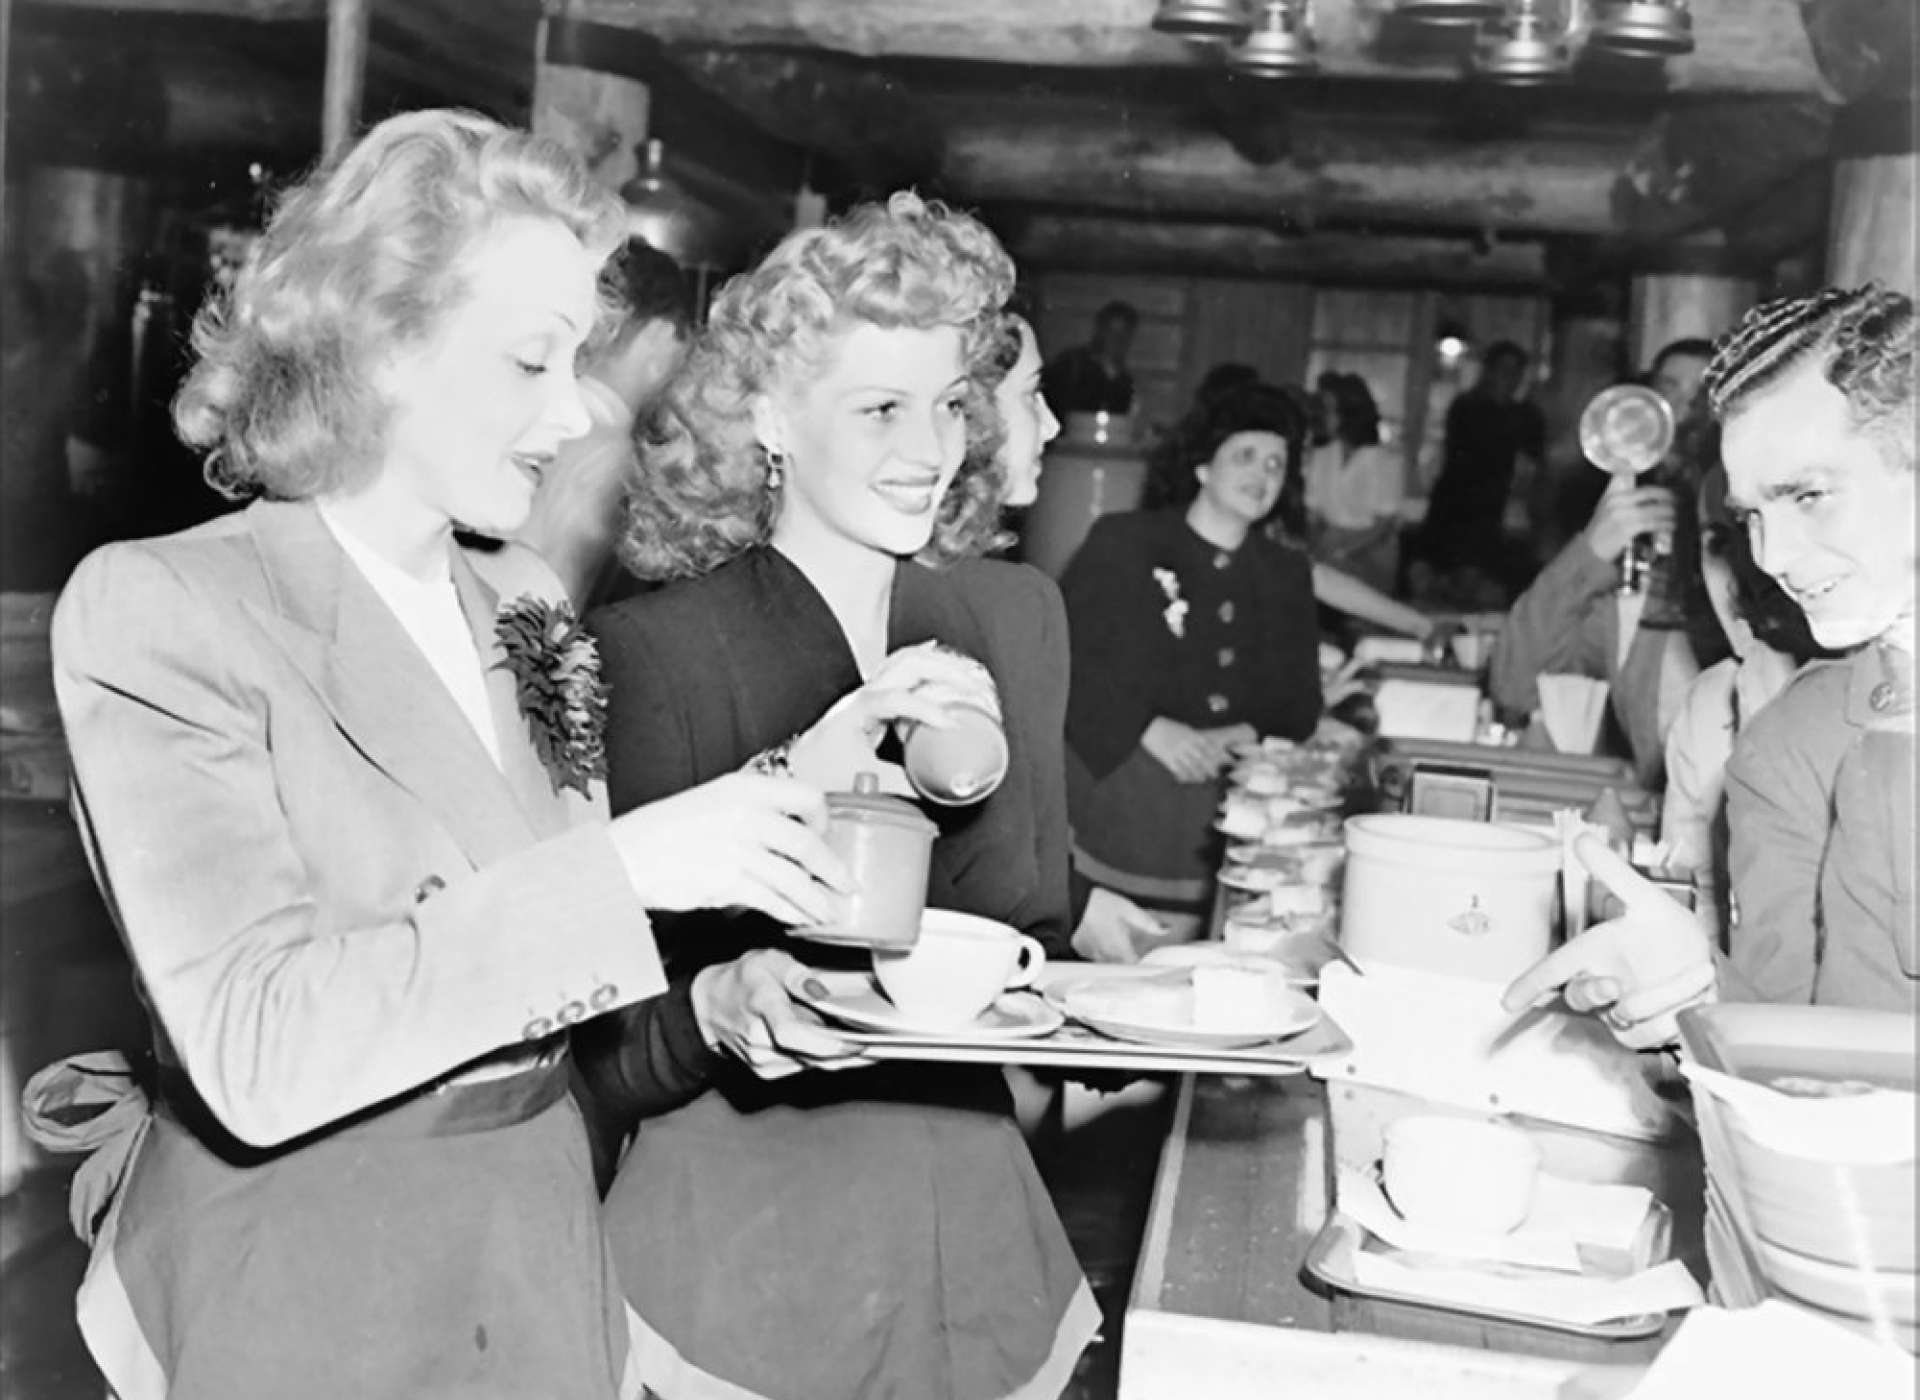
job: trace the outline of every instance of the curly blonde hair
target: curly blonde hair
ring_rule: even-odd
[[[994,343],[998,310],[1013,290],[1013,264],[992,233],[972,217],[904,190],[821,227],[790,233],[758,267],[731,280],[716,297],[706,326],[656,412],[642,429],[621,554],[626,567],[641,578],[662,579],[702,575],[771,536],[779,501],[753,428],[753,401],[822,371],[839,334],[852,324],[919,329],[959,327],[969,375],[968,436],[999,422],[977,373]],[[945,564],[980,552],[996,541],[1005,476],[996,462],[969,453],[941,502],[923,562]]]
[[[558,220],[598,259],[613,251],[625,229],[623,206],[557,144],[466,111],[434,110],[401,114],[377,125],[340,159],[286,192],[230,289],[211,295],[192,329],[197,361],[173,402],[174,423],[183,442],[206,451],[207,481],[229,497],[305,498],[361,483],[378,470],[389,412],[371,373],[382,351],[428,340],[463,293],[463,253],[500,220],[522,217]]]

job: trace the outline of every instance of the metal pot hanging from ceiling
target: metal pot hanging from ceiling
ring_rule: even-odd
[[[1318,68],[1318,57],[1307,14],[1307,0],[1264,0],[1258,22],[1246,40],[1229,55],[1227,62],[1232,71],[1258,78],[1284,78],[1314,73]]]
[[[1209,43],[1237,43],[1249,35],[1253,22],[1246,0],[1161,0],[1151,23],[1154,30],[1192,42]]]
[[[1541,85],[1561,79],[1567,74],[1567,52],[1564,40],[1549,33],[1548,25],[1540,13],[1537,0],[1513,0],[1504,23],[1496,28],[1493,38],[1482,47],[1475,62],[1475,75],[1487,81],[1513,87]]]
[[[1691,53],[1695,47],[1690,13],[1684,0],[1599,0],[1594,9],[1586,40],[1588,47],[1635,57],[1664,58]]]

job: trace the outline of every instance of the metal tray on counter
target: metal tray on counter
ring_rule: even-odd
[[[1357,1280],[1352,1260],[1355,1252],[1366,1247],[1374,1238],[1361,1224],[1335,1209],[1310,1248],[1302,1269],[1310,1276],[1336,1291],[1369,1299],[1610,1342],[1631,1341],[1657,1336],[1669,1324],[1666,1313],[1648,1313],[1590,1325],[1490,1308],[1473,1308],[1451,1299],[1441,1300],[1410,1292],[1372,1287]],[[1664,1205],[1654,1202],[1652,1228],[1645,1229],[1636,1267],[1649,1268],[1668,1259],[1672,1245],[1672,1221]]]

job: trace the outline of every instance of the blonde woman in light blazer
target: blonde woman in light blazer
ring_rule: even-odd
[[[555,146],[470,115],[436,112],[394,117],[282,202],[245,270],[196,325],[197,362],[174,408],[183,439],[209,451],[209,478],[254,504],[180,536],[108,546],[83,562],[60,601],[54,627],[56,683],[75,768],[75,805],[101,886],[123,930],[156,1031],[153,1106],[99,1230],[81,1301],[83,1332],[115,1393],[134,1397],[607,1397],[629,1392],[626,1315],[602,1245],[585,1136],[565,1083],[567,1027],[666,988],[645,911],[735,905],[814,923],[845,876],[818,836],[822,799],[795,781],[737,774],[607,822],[591,644],[571,629],[558,580],[525,550],[472,555],[455,544],[453,522],[497,536],[518,527],[553,450],[587,426],[572,367],[596,316],[595,271],[620,234],[620,207]],[[709,1040],[789,1038],[779,954],[729,966],[721,1016],[708,983],[700,1026]]]

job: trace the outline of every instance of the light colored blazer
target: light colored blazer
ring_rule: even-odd
[[[455,550],[453,577],[482,655],[503,761],[497,766],[425,657],[340,547],[311,503],[262,503],[173,537],[109,545],[82,562],[59,600],[52,629],[56,690],[74,765],[76,816],[155,1020],[160,1057],[185,1068],[202,1098],[235,1136],[261,1146],[292,1138],[449,1074],[498,1072],[482,1057],[534,1059],[573,1020],[659,993],[665,984],[648,922],[605,829],[604,792],[557,795],[534,751],[492,632],[502,595],[562,596],[557,579],[525,549],[485,557]]]

